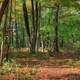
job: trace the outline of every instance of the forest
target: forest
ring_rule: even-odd
[[[80,80],[80,0],[0,0],[0,80]]]

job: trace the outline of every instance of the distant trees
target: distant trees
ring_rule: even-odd
[[[36,49],[36,45],[37,43],[36,44],[37,38],[37,36],[39,24],[39,12],[38,14],[39,10],[39,4],[37,0],[34,4],[34,2],[35,1],[31,0],[32,10],[32,25],[33,23],[32,28],[32,33],[31,46],[31,51],[35,51]]]
[[[39,16],[38,14],[40,13],[38,13],[39,11],[38,12],[39,8],[38,10],[39,5],[38,1],[34,2],[35,1],[31,0],[31,7],[32,19],[32,23],[31,34],[30,32],[29,21],[28,17],[28,13],[26,5],[25,0],[23,2],[23,10],[25,23],[27,33],[29,38],[31,51],[35,51],[36,50],[36,46],[37,36],[38,30],[39,20],[38,22],[39,18],[38,20]]]
[[[78,43],[79,39],[79,36],[74,39],[75,37],[75,35],[78,34],[75,30],[76,30],[78,31],[76,27],[73,28],[75,22],[75,26],[80,26],[79,25],[79,20],[77,16],[79,16],[78,12],[79,8],[80,8],[78,3],[74,0],[65,0],[67,1],[61,0],[43,0],[27,0],[17,1],[19,0],[15,1],[18,2],[19,5],[16,4],[18,3],[13,3],[14,7],[13,5],[12,7],[11,0],[3,0],[2,5],[0,11],[0,23],[1,23],[4,13],[5,15],[3,20],[4,20],[3,36],[5,39],[5,33],[9,32],[9,38],[10,40],[7,44],[11,44],[11,40],[12,38],[12,46],[9,45],[9,47],[18,48],[24,47],[24,44],[26,48],[27,47],[27,43],[29,46],[28,46],[31,50],[31,52],[34,52],[38,50],[38,48],[42,47],[45,48],[50,49],[55,52],[59,53],[60,49],[62,49],[69,41],[73,40],[73,44]],[[10,30],[12,27],[12,32],[10,36]],[[25,4],[29,2],[27,1],[31,1],[30,2],[29,4]],[[6,42],[8,40],[5,40],[4,41],[6,45]],[[12,14],[12,9],[14,9],[13,13]],[[75,12],[76,12],[76,14],[72,14]],[[76,21],[73,23],[74,19]],[[72,34],[75,32],[77,33],[75,34]],[[27,6],[30,5],[30,7]],[[72,32],[70,31],[71,29],[72,31]],[[22,17],[19,17],[20,16]],[[28,43],[29,42],[29,45]],[[6,46],[5,47],[6,49]]]

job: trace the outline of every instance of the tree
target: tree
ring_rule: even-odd
[[[59,5],[56,5],[55,18],[55,33],[54,46],[54,52],[55,50],[58,54],[59,50],[59,40],[58,42],[59,39],[58,38],[59,34],[58,36],[58,31],[59,19]]]
[[[1,25],[2,18],[6,8],[7,8],[8,4],[9,4],[9,0],[4,0],[1,7],[0,12],[0,23]]]
[[[27,34],[29,38],[29,42],[30,41],[30,37],[31,37],[29,25],[28,13],[26,5],[26,1],[24,0],[23,0],[23,11],[25,24]]]
[[[31,50],[33,53],[36,49],[36,46],[37,42],[36,44],[37,38],[38,26],[39,25],[38,22],[39,24],[38,19],[39,18],[38,11],[38,5],[39,5],[37,0],[34,5],[34,1],[32,0],[31,1],[32,13],[32,30],[31,43]]]

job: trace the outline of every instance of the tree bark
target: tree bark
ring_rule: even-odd
[[[28,13],[25,0],[23,0],[23,10],[24,18],[26,29],[27,34],[29,38],[30,41],[30,31],[29,24]]]
[[[1,25],[2,18],[4,14],[5,10],[7,7],[9,3],[9,0],[4,0],[1,7],[0,12],[0,23]]]
[[[32,30],[31,43],[31,52],[34,52],[35,50],[36,41],[35,36],[35,11],[34,6],[34,2],[35,1],[31,0],[32,12]]]
[[[37,51],[37,45],[38,33],[39,20],[39,8],[38,10],[39,6],[38,1],[34,2],[36,3],[34,4],[33,0],[31,0],[32,10],[32,24],[33,24],[32,28],[32,32],[31,45],[31,52],[34,51],[34,52]],[[34,8],[35,5],[35,10]]]
[[[55,19],[55,33],[54,46],[54,51],[58,53],[59,51],[59,42],[58,39],[59,41],[58,37],[59,35],[58,34],[58,30],[59,18],[59,5],[56,6]]]
[[[37,0],[36,3],[36,24],[35,28],[36,26],[35,31],[35,41],[36,45],[35,46],[35,50],[38,51],[38,47],[37,49],[38,45],[38,41],[39,29],[39,5]]]

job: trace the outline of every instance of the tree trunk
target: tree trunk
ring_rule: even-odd
[[[27,34],[29,38],[29,42],[30,40],[30,31],[29,24],[28,13],[25,0],[23,0],[23,11],[25,24]]]
[[[7,8],[8,4],[9,4],[9,0],[4,0],[1,7],[0,12],[0,23],[1,25],[2,18],[6,8]]]
[[[35,15],[34,11],[35,13],[34,6],[34,2],[35,1],[31,0],[32,12],[32,30],[31,43],[31,52],[34,52],[35,50],[36,41],[35,36]]]
[[[32,28],[31,52],[34,52],[37,51],[38,27],[39,26],[39,10],[38,9],[39,6],[38,6],[38,1],[35,2],[35,10],[34,10],[34,3],[33,0],[31,0],[31,4],[32,4],[32,23],[33,23],[33,27]],[[35,11],[35,12],[34,12]]]
[[[7,38],[8,38],[7,27],[8,15],[8,13],[9,9],[8,11],[9,5],[9,3],[6,9],[5,19],[4,23],[3,32],[3,39],[1,47],[2,51],[1,52],[1,56],[0,54],[1,58],[0,62],[1,60],[0,65],[2,65],[3,59],[6,57],[7,53],[7,48],[8,46],[6,37]]]
[[[38,48],[37,44],[38,46],[38,41],[39,29],[39,8],[38,1],[36,1],[36,24],[35,28],[36,26],[35,33],[35,42],[36,40],[35,44],[36,42],[35,49],[37,52],[38,50],[37,46]]]
[[[41,20],[41,3],[38,3],[38,8],[37,9],[39,10],[35,10],[39,12],[36,12],[36,14],[37,15],[36,18],[38,16],[38,18],[36,19],[38,22],[39,23],[35,22],[37,23],[36,27],[37,25],[37,38],[36,45],[36,49],[37,51],[40,46],[40,32]]]
[[[59,51],[59,43],[58,39],[59,41],[58,36],[58,30],[59,18],[59,5],[56,6],[55,19],[55,33],[54,46],[54,51],[58,53]]]
[[[3,57],[3,40],[1,44],[1,48],[0,51],[1,49],[0,60],[0,65],[2,65]]]

